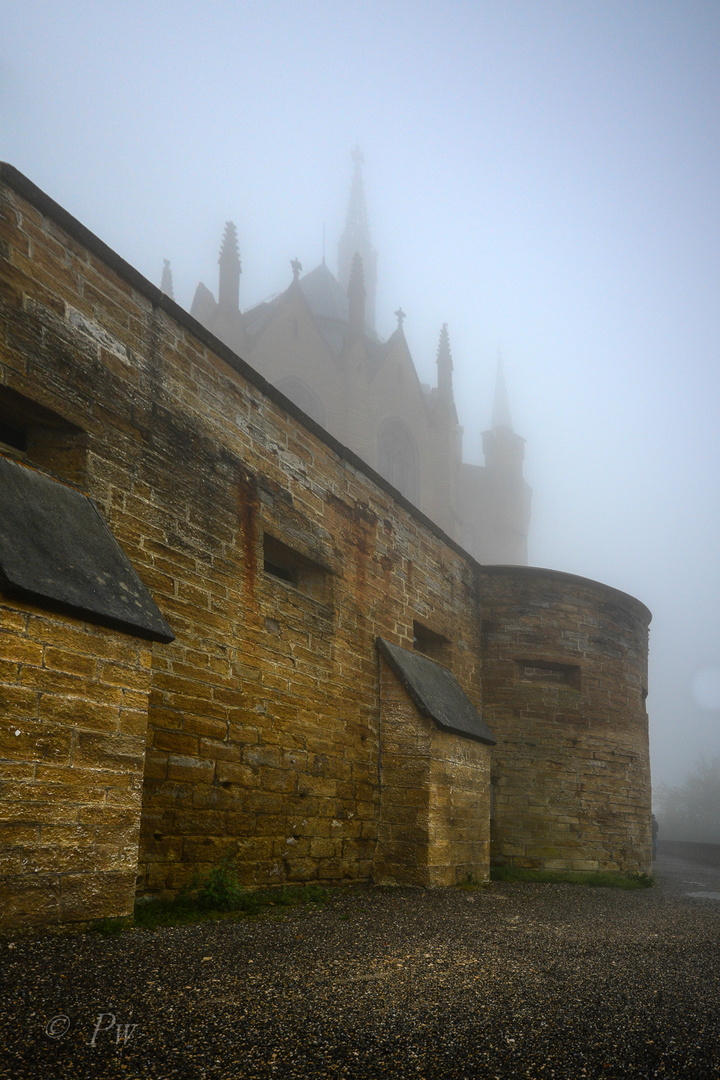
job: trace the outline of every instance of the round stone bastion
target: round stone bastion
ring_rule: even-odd
[[[492,767],[491,863],[525,868],[649,872],[651,868],[651,789],[647,714],[646,710],[649,610],[635,598],[603,584],[566,573],[531,567],[484,566],[479,569],[482,651],[483,717],[497,740]]]

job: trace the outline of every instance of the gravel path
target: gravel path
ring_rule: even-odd
[[[225,1080],[259,1078],[465,1078],[720,1077],[720,871],[665,858],[656,863],[657,887],[636,892],[554,885],[494,884],[485,890],[364,889],[335,893],[321,909],[292,909],[281,916],[129,933],[110,939],[89,935],[1,943],[0,1076],[20,1080],[31,1077]]]

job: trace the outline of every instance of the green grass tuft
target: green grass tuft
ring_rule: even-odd
[[[142,899],[135,903],[134,926],[149,929],[228,917],[249,917],[269,913],[273,910],[324,903],[328,897],[328,891],[317,884],[301,885],[259,890],[249,890],[240,885],[230,859],[226,858],[203,878],[194,892],[184,891],[172,900]]]
[[[591,887],[617,888],[627,890],[651,888],[655,883],[652,875],[637,873],[628,873],[593,871],[536,870],[500,866],[491,868],[491,881],[575,884]]]
[[[119,918],[113,918],[107,917],[102,919],[92,922],[88,928],[89,932],[93,933],[97,933],[105,937],[112,937],[119,936],[124,930],[128,928],[129,920],[123,917]]]
[[[456,887],[463,890],[474,891],[481,889],[485,889],[489,887],[490,883],[489,881],[480,879],[476,876],[468,873],[463,880],[458,883]]]

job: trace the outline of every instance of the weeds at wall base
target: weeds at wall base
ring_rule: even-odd
[[[267,914],[298,906],[317,906],[325,902],[329,895],[327,890],[316,884],[300,885],[250,891],[239,884],[231,859],[225,858],[203,878],[171,900],[151,899],[136,900],[132,921],[120,919],[103,919],[91,924],[90,930],[106,936],[116,936],[126,929],[137,928],[154,930],[158,927],[180,925],[225,918],[249,917]]]
[[[318,906],[327,899],[327,891],[316,885],[304,886],[287,886],[279,889],[239,892],[230,900],[215,901],[207,894],[194,897],[188,894],[179,896],[173,900],[140,900],[136,903],[133,926],[137,928],[153,929],[163,926],[176,925],[225,918],[258,916],[298,906]]]
[[[491,881],[502,882],[515,882],[583,885],[587,887],[600,887],[633,890],[649,888],[654,886],[655,880],[652,875],[641,873],[623,873],[600,871],[568,871],[534,870],[508,866],[491,867],[490,875]]]
[[[257,890],[250,890],[240,886],[230,860],[223,860],[192,890],[185,890],[172,900],[140,899],[135,904],[133,920],[105,918],[90,925],[90,930],[106,937],[116,936],[131,928],[154,929],[165,926],[181,925],[224,918],[237,918],[274,914],[282,916],[282,910],[300,906],[318,906],[328,899],[330,891],[316,884],[303,885]],[[563,884],[569,884],[630,890],[645,889],[655,885],[653,875],[639,873],[533,870],[514,867],[491,867],[490,882],[475,880],[470,876],[457,887],[468,890],[485,889],[493,882]]]

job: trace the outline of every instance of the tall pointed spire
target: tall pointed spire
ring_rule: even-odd
[[[491,427],[482,433],[482,444],[485,460],[484,474],[488,493],[490,557],[487,561],[523,565],[527,565],[527,539],[530,517],[530,488],[523,476],[523,467],[525,440],[513,430],[501,356],[499,353]]]
[[[348,315],[350,328],[357,333],[364,333],[365,327],[365,317],[366,295],[362,257],[356,252],[353,259],[348,287]]]
[[[239,256],[237,232],[233,222],[229,221],[226,224],[219,259],[219,281],[218,304],[222,311],[232,314],[239,311],[239,282],[241,270],[241,265]]]
[[[448,405],[453,405],[453,398],[452,375],[453,367],[447,323],[443,323],[440,334],[436,363],[438,370],[438,399]]]
[[[363,156],[360,150],[357,146],[353,152],[354,172],[345,227],[338,246],[338,278],[343,289],[347,291],[350,281],[354,255],[358,253],[362,261],[366,294],[365,313],[365,324],[368,331],[375,334],[375,309],[377,274],[377,254],[373,248],[369,228],[362,174]]]
[[[513,429],[502,363],[502,358],[499,353],[491,427],[482,435],[486,466],[491,473],[507,475],[513,473],[518,477],[522,477],[522,466],[525,440],[515,433]]]
[[[169,259],[164,259],[160,288],[161,292],[174,299],[172,274],[171,265]]]
[[[502,356],[499,351],[498,358],[491,428],[494,430],[504,426],[512,432],[513,428],[502,362]]]

